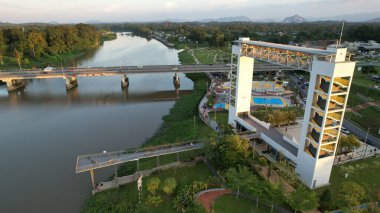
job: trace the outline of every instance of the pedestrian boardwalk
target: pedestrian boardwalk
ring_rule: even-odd
[[[148,148],[136,149],[124,151],[110,152],[106,152],[95,154],[85,155],[81,155],[77,157],[76,169],[76,173],[84,172],[92,170],[115,165],[123,163],[132,161],[136,161],[140,159],[154,157],[158,156],[183,152],[193,150],[200,149],[204,147],[203,141],[197,141],[195,142],[190,142],[174,144],[152,147]]]

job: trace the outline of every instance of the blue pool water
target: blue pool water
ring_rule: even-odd
[[[283,106],[284,105],[281,99],[282,98],[270,98],[258,97],[254,97],[253,100],[254,104],[261,104],[265,105],[263,104],[274,105],[279,105]]]

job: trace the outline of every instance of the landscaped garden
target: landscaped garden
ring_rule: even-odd
[[[83,206],[83,212],[150,212],[164,213],[177,212],[176,208],[181,208],[182,201],[175,202],[177,196],[181,196],[182,190],[198,188],[219,187],[220,185],[218,181],[219,180],[212,177],[206,165],[202,163],[196,164],[196,166],[164,171],[142,179],[142,193],[140,202],[139,200],[139,193],[137,187],[137,183],[131,183],[116,189],[114,189],[98,193],[88,199]],[[192,202],[193,193],[192,192],[188,195],[182,195],[189,199],[189,203]],[[190,208],[201,209],[197,206],[193,206]]]

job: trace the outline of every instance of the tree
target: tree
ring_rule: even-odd
[[[239,196],[240,190],[243,186],[248,188],[253,187],[250,185],[253,185],[257,183],[257,178],[253,174],[251,171],[249,171],[248,167],[243,166],[243,167],[239,165],[238,170],[235,169],[237,168],[231,168],[227,170],[226,174],[226,178],[228,183],[231,188],[237,191],[236,198]]]
[[[19,51],[15,48],[13,53],[15,58],[16,58],[17,61],[20,69],[21,71],[21,64],[23,56],[23,52]]]
[[[340,185],[339,190],[336,197],[336,205],[340,208],[344,208],[357,206],[361,204],[366,195],[365,191],[362,186],[354,182],[350,181],[346,182],[345,182]]]
[[[28,46],[31,51],[33,56],[35,57],[39,57],[43,53],[47,46],[47,44],[44,33],[40,32],[37,32],[33,31],[35,32],[30,32],[28,36]]]
[[[2,30],[0,30],[0,63],[3,64],[4,64],[3,59],[3,58],[5,54],[6,48],[7,50],[7,46],[5,42],[4,35]]]
[[[271,208],[271,212],[273,212],[274,205],[282,200],[283,200],[284,196],[284,191],[282,183],[278,182],[276,183],[269,183],[269,187],[265,187],[264,189],[267,193],[271,199],[272,203]]]
[[[358,148],[360,147],[360,143],[356,137],[355,135],[349,135],[347,136],[341,135],[339,141],[338,145],[339,147],[340,153],[346,152],[344,153],[352,152],[353,149]]]
[[[231,167],[236,167],[236,165],[242,165],[246,163],[249,155],[250,154],[248,148],[249,148],[249,144],[247,140],[243,139],[236,135],[224,135],[219,137],[217,136],[211,137],[207,146],[207,156],[211,163],[218,169],[225,170]]]
[[[363,66],[361,70],[362,74],[368,75],[370,73],[376,73],[377,71],[374,66]]]
[[[162,188],[165,193],[170,195],[171,194],[173,193],[177,185],[177,183],[175,179],[171,177],[166,179],[165,180],[163,184]]]
[[[318,198],[316,193],[307,189],[303,186],[299,186],[297,189],[290,193],[288,197],[288,202],[291,207],[296,211],[294,212],[301,211],[308,211],[316,209],[318,206]]]
[[[156,191],[159,189],[161,181],[160,180],[158,177],[152,177],[154,178],[150,178],[147,183],[147,188],[150,193],[154,195],[155,193],[156,195]]]
[[[321,209],[322,207],[325,211],[326,210],[330,207],[331,197],[331,192],[329,188],[325,189],[327,190],[324,190],[320,198]]]

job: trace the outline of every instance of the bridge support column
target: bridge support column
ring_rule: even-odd
[[[91,168],[90,172],[92,184],[94,191],[96,188],[96,186],[94,176],[94,172]]]
[[[118,176],[118,174],[116,165],[114,165],[115,177],[116,179]]]
[[[178,152],[176,155],[177,161],[178,163],[180,161],[180,157]]]
[[[21,80],[8,80],[4,81],[6,82],[8,92],[16,91],[21,89],[25,87],[25,81]]]
[[[173,78],[173,83],[175,87],[179,87],[180,85],[180,79],[177,72],[176,72]]]
[[[160,165],[159,155],[158,157],[157,155],[156,159],[157,167],[161,166]]]
[[[137,169],[138,175],[140,171],[139,160],[139,159],[137,159]]]
[[[72,76],[73,77],[65,77],[64,80],[65,78],[65,82],[66,90],[69,90],[78,86],[78,83],[76,77]]]
[[[121,87],[123,88],[127,88],[129,85],[129,79],[127,75],[123,75],[123,77],[121,83]]]

